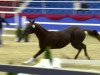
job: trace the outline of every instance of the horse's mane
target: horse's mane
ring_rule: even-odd
[[[42,29],[47,32],[49,31],[47,30],[40,25],[36,23],[34,23],[35,25],[41,29]]]

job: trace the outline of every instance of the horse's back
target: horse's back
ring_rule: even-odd
[[[76,26],[70,26],[68,29],[72,30],[81,29],[80,27]]]

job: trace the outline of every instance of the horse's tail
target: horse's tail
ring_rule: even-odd
[[[95,30],[88,30],[84,29],[84,31],[88,31],[86,32],[91,36],[97,38],[100,42],[100,34]]]

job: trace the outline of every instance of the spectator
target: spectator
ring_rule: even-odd
[[[76,15],[78,12],[81,8],[81,3],[79,1],[75,1],[73,4],[73,8],[74,8]]]
[[[0,47],[3,45],[2,40],[2,33],[3,23],[7,23],[5,24],[8,25],[10,24],[5,20],[6,19],[0,16]]]
[[[16,32],[17,38],[17,42],[21,42],[23,40],[25,42],[29,42],[29,35],[24,36],[23,39],[21,39],[23,32],[27,25],[28,24],[24,23],[22,25],[18,27]],[[21,17],[25,20],[26,18],[26,16]]]
[[[76,1],[73,6],[76,12],[77,15],[79,11],[85,12],[86,10],[87,12],[87,8],[89,8],[89,5],[86,3],[82,3],[78,1]]]
[[[29,36],[28,35],[23,37],[23,39],[21,39],[23,31],[23,28],[22,27],[18,27],[16,33],[17,38],[17,42],[21,42],[23,40],[25,42],[29,42]]]

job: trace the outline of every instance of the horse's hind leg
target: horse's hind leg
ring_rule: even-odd
[[[74,48],[78,49],[78,52],[74,58],[75,59],[77,59],[82,49],[83,48],[79,45],[81,44],[75,43],[71,43],[71,44]]]
[[[83,48],[84,50],[85,55],[90,61],[90,58],[87,52],[86,45],[82,43],[71,43],[73,47],[79,50],[76,56],[75,55],[75,59],[77,59],[79,55]]]
[[[74,59],[77,59],[81,51],[80,49]]]
[[[86,45],[82,43],[82,47],[84,50],[85,55],[90,61],[90,58],[87,52]]]

